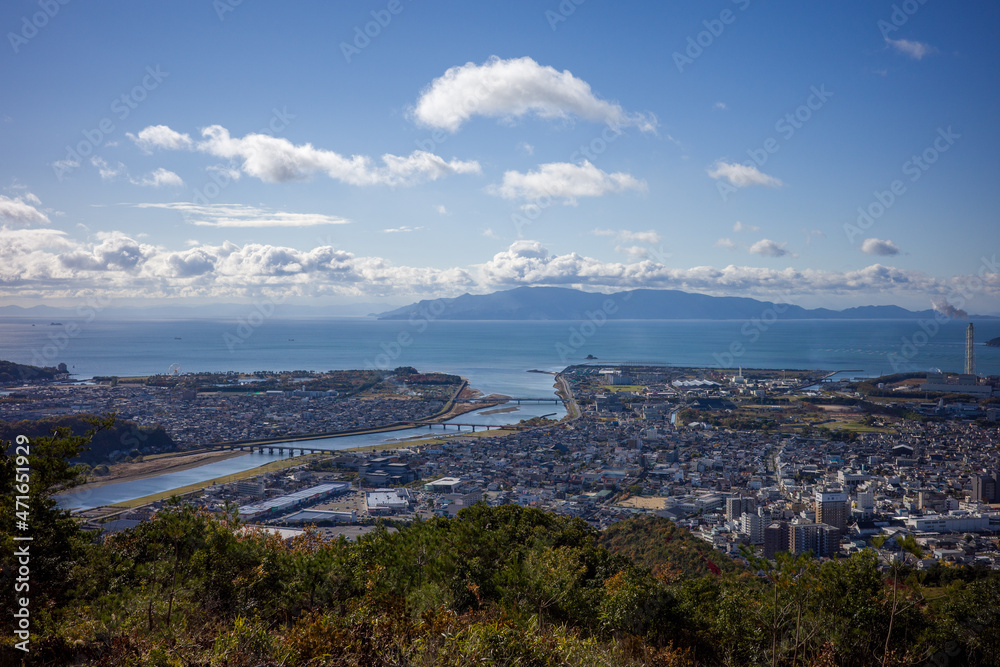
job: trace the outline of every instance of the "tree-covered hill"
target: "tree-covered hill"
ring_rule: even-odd
[[[138,452],[144,454],[155,452],[173,451],[177,446],[162,426],[139,426],[130,420],[116,420],[114,425],[95,434],[89,442],[89,446],[75,457],[73,462],[94,465],[109,461],[115,452],[128,455]],[[31,438],[50,434],[55,430],[65,427],[74,435],[81,436],[91,428],[90,421],[96,417],[92,415],[76,415],[10,422],[0,421],[0,441],[13,441],[17,435],[24,435]]]
[[[624,556],[634,562],[666,576],[694,577],[723,572],[736,572],[741,569],[733,561],[693,535],[690,531],[666,519],[653,516],[645,516],[628,519],[609,526],[601,535],[600,544],[614,554]]]

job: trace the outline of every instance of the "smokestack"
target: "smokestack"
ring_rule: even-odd
[[[970,322],[968,326],[967,333],[966,353],[964,374],[976,375],[976,364],[974,342],[974,328],[972,323]]]

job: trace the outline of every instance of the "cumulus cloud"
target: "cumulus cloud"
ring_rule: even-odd
[[[494,56],[480,66],[472,62],[450,68],[423,90],[413,111],[414,118],[421,124],[454,132],[474,116],[510,119],[532,114],[545,119],[565,119],[577,117],[614,126],[634,126],[644,132],[655,132],[657,121],[652,113],[627,113],[619,104],[597,97],[587,82],[576,77],[567,70],[561,72],[550,66],[542,66],[529,57],[504,60]]]
[[[889,256],[899,254],[900,250],[891,240],[883,240],[875,238],[868,238],[862,243],[861,248],[862,252],[871,255]]]
[[[14,197],[0,195],[0,222],[8,222],[22,225],[50,223],[49,217],[35,207],[42,203],[33,193],[28,192]]]
[[[378,165],[368,156],[355,155],[347,157],[330,150],[317,148],[308,143],[296,145],[286,139],[258,133],[249,133],[242,137],[233,137],[225,127],[213,125],[202,130],[202,141],[189,145],[183,142],[149,143],[164,148],[191,148],[221,158],[237,161],[242,172],[268,183],[306,180],[318,173],[324,173],[331,178],[353,185],[369,185],[382,184],[394,186],[410,185],[455,174],[480,173],[481,167],[477,161],[446,160],[429,152],[418,150],[405,157],[388,154],[381,156],[382,165]],[[164,129],[183,137],[166,126],[155,126],[158,133],[165,134]],[[150,128],[139,133],[140,138]]]
[[[783,185],[782,181],[759,171],[755,166],[735,163],[728,163],[719,159],[707,172],[709,176],[716,180],[723,179],[727,181],[733,186],[741,188],[756,185],[771,187],[779,187]]]
[[[97,235],[100,242],[87,250],[80,249],[59,256],[60,263],[68,269],[82,271],[105,271],[120,270],[131,271],[155,254],[155,248],[147,244],[142,244],[120,232],[102,232]]]
[[[255,243],[241,245],[226,241],[215,246],[191,241],[176,249],[150,245],[120,232],[101,233],[85,241],[71,240],[64,232],[49,229],[0,227],[0,296],[67,298],[97,292],[124,298],[198,297],[221,298],[271,292],[291,296],[347,295],[356,296],[448,295],[523,285],[582,285],[600,289],[665,288],[724,295],[831,295],[918,294],[938,298],[954,293],[973,278],[981,282],[983,298],[1000,298],[1000,272],[940,280],[919,272],[875,264],[856,271],[845,272],[740,266],[675,268],[647,258],[626,262],[607,262],[575,253],[553,255],[538,241],[517,241],[476,269],[399,266],[381,257],[363,257],[327,244],[305,249]],[[631,255],[628,245],[620,249]]]
[[[215,204],[201,205],[188,202],[172,202],[168,203],[136,203],[135,208],[157,208],[178,211],[183,215],[186,221],[197,226],[240,228],[291,227],[306,227],[335,224],[347,224],[349,221],[341,217],[311,213],[294,213],[236,204]]]
[[[756,242],[750,246],[749,251],[752,254],[758,254],[767,257],[780,257],[789,253],[785,248],[786,243],[779,243],[769,239],[763,239]]]
[[[736,232],[746,231],[757,232],[761,229],[759,226],[750,225],[746,225],[739,221],[737,221],[733,227],[733,231]]]
[[[887,37],[884,39],[888,45],[898,52],[916,60],[920,60],[927,55],[934,53],[937,50],[929,44],[920,42],[903,39],[894,40]]]
[[[147,126],[137,134],[125,133],[142,151],[149,153],[155,148],[172,150],[191,149],[194,143],[189,135],[177,132],[165,125]]]
[[[139,179],[133,178],[129,179],[132,184],[144,187],[160,187],[167,186],[178,187],[183,185],[183,181],[179,175],[164,168],[159,168]]]
[[[408,233],[418,231],[424,228],[423,226],[411,227],[406,225],[395,228],[389,228],[381,230],[385,233]]]
[[[720,238],[715,242],[715,246],[731,250],[735,249],[736,245],[732,239],[727,237],[725,238]]]
[[[560,162],[540,165],[537,171],[523,173],[513,170],[505,172],[501,185],[491,187],[489,191],[507,199],[519,199],[534,201],[548,197],[563,199],[568,204],[575,204],[578,197],[593,197],[630,190],[646,190],[646,183],[624,172],[608,173],[601,170],[586,160],[580,164]]]
[[[756,295],[779,294],[855,294],[946,293],[962,282],[960,276],[946,282],[921,273],[875,264],[859,270],[846,272],[771,268],[744,266],[674,268],[649,260],[630,263],[606,262],[574,253],[553,255],[538,241],[517,241],[480,267],[480,282],[493,288],[526,285],[585,285],[601,288],[665,288],[725,295],[745,294]],[[982,275],[983,294],[1000,295],[1000,273]]]
[[[238,245],[227,241],[219,245],[197,244],[178,251],[145,244],[117,231],[98,235],[91,242],[72,241],[56,230],[11,230],[0,227],[0,295],[76,296],[86,291],[98,290],[121,297],[154,297],[193,296],[218,298],[258,293],[269,288],[290,296],[353,295],[362,296],[449,293],[474,287],[474,280],[466,269],[398,266],[380,257],[361,257],[327,245],[305,250],[264,244]]]

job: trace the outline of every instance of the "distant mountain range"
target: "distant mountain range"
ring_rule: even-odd
[[[522,287],[483,295],[466,294],[453,298],[422,301],[377,315],[382,320],[398,320],[416,317],[450,320],[583,320],[602,311],[608,319],[740,319],[771,317],[775,313],[763,314],[772,308],[781,319],[921,319],[934,317],[934,310],[911,311],[897,306],[866,306],[837,310],[822,308],[812,309],[742,297],[718,297],[673,290],[640,289],[609,294],[586,292],[574,289],[553,287]]]
[[[109,306],[100,310],[98,317],[111,320],[150,320],[221,319],[247,317],[249,313],[256,310],[255,303],[229,304],[129,306]],[[286,303],[274,305],[274,316],[280,319],[332,318],[339,317],[365,317],[384,310],[387,304],[367,303],[316,306]],[[92,317],[97,308],[82,304],[79,309],[40,305],[32,307],[0,306],[0,318],[31,319],[46,323],[83,317]]]
[[[514,289],[479,295],[465,294],[458,297],[423,301],[387,311],[384,303],[362,303],[335,305],[306,305],[299,303],[282,303],[274,306],[274,317],[278,319],[304,319],[350,317],[376,317],[383,320],[408,319],[412,316],[449,320],[587,320],[587,313],[603,312],[610,319],[745,319],[762,316],[768,308],[774,308],[781,319],[920,319],[934,317],[934,310],[911,311],[897,306],[866,306],[837,310],[822,308],[812,309],[742,297],[718,297],[675,290],[642,289],[606,294],[556,287],[520,287]],[[257,309],[254,303],[222,303],[224,304],[127,306],[112,304],[96,313],[100,319],[129,321],[140,320],[226,319],[246,317]],[[43,324],[93,317],[95,308],[83,304],[79,309],[39,305],[34,307],[0,306],[0,319],[28,320]],[[973,319],[997,319],[996,317],[973,315]]]

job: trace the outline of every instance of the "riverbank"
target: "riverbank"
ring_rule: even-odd
[[[211,451],[185,452],[163,455],[137,462],[110,464],[108,474],[91,480],[83,484],[73,488],[73,492],[88,491],[110,484],[135,481],[170,473],[178,472],[248,454],[244,451],[230,451]]]

